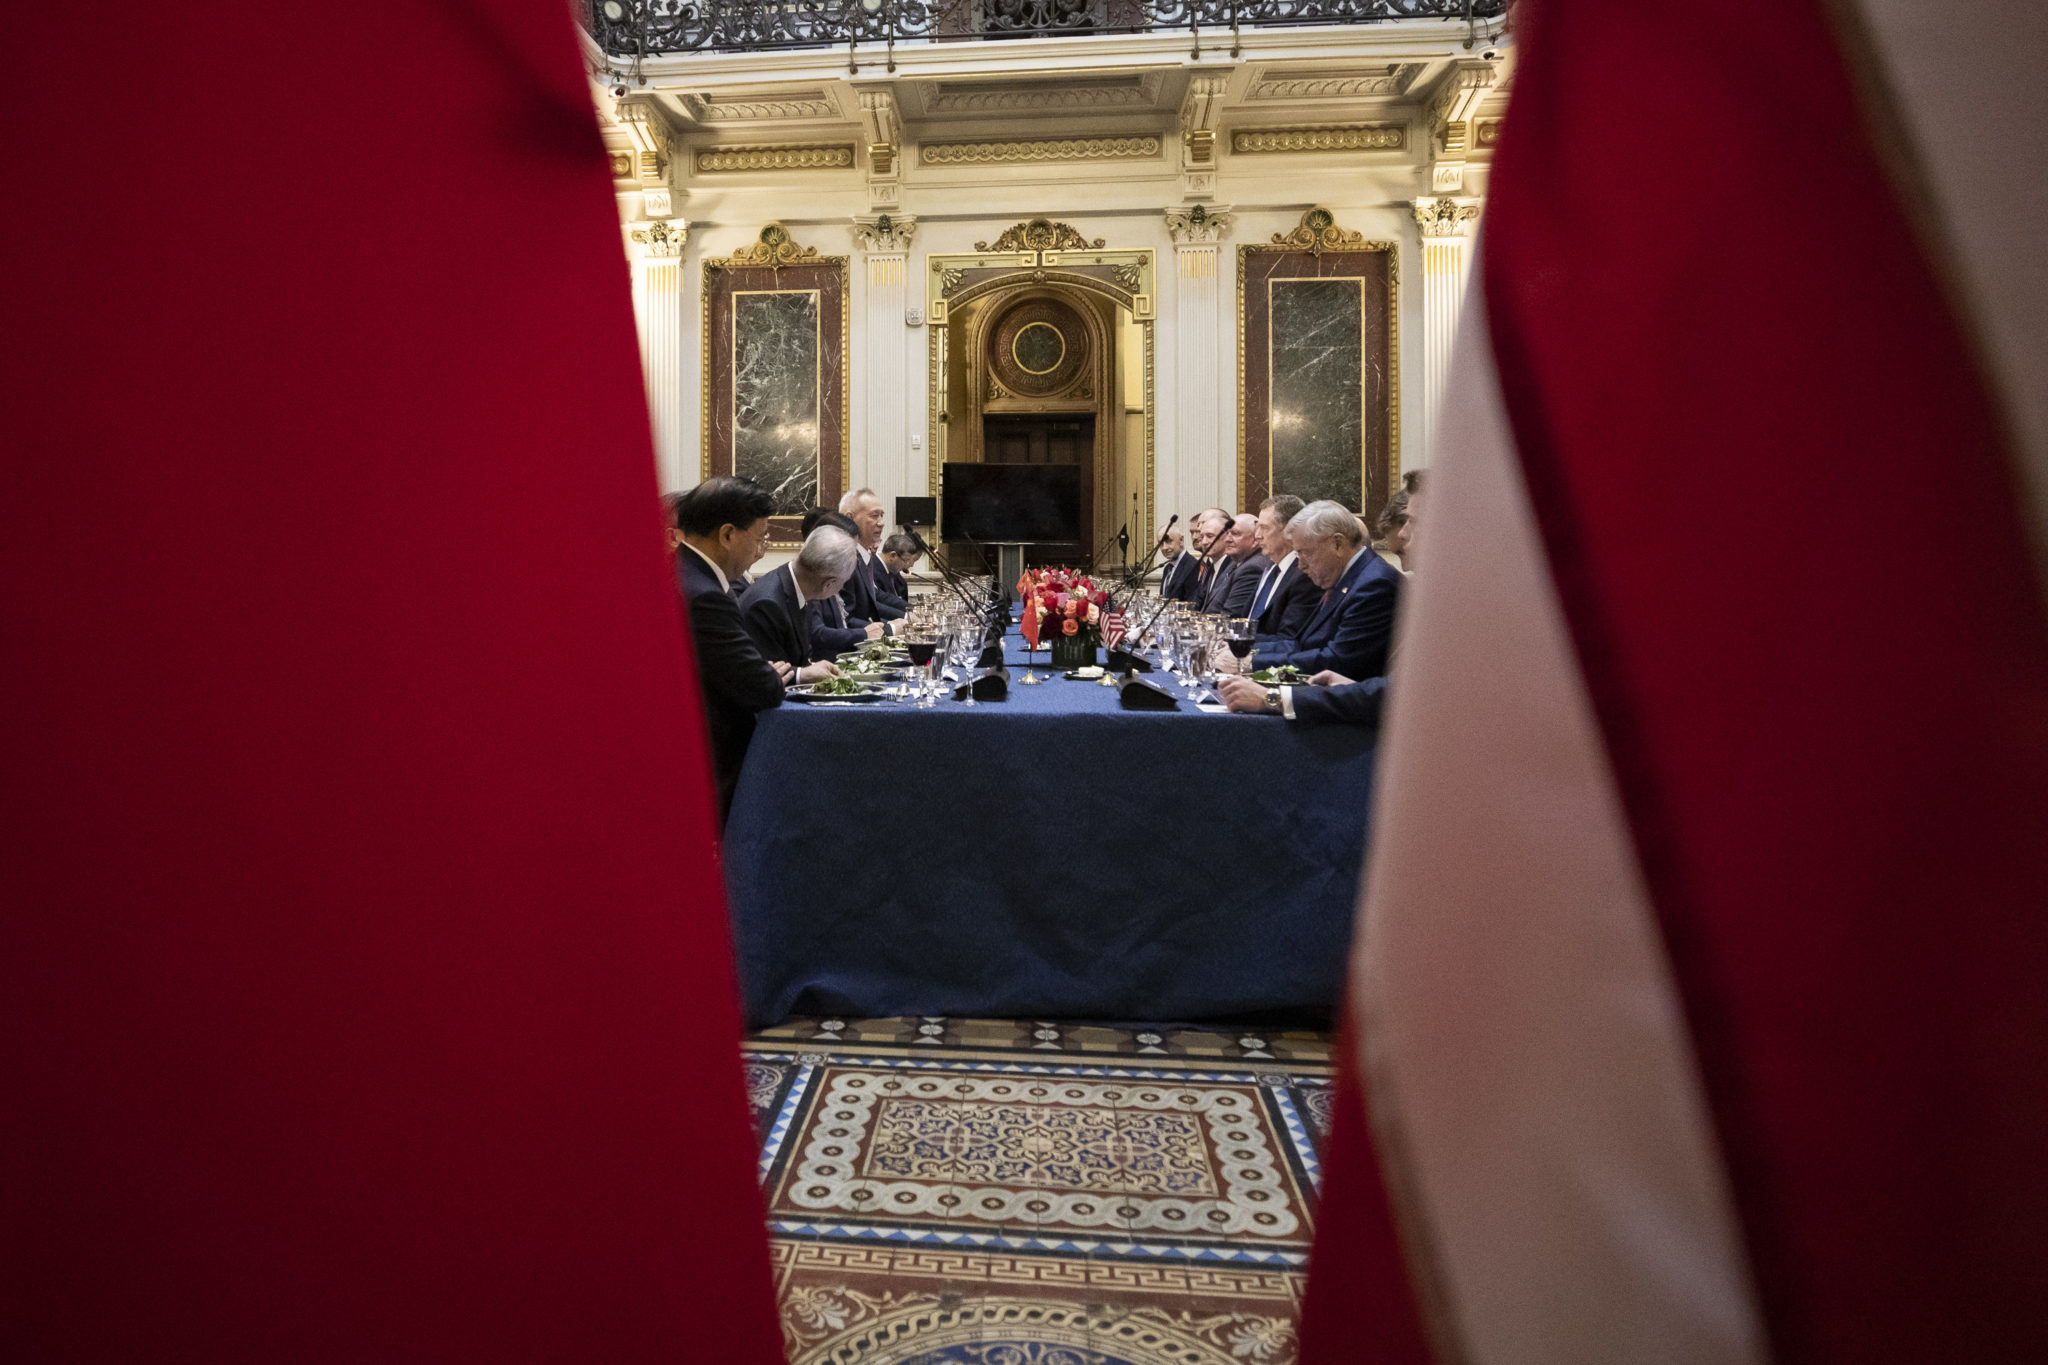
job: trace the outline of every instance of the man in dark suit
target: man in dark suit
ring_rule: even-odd
[[[761,654],[772,662],[781,662],[799,670],[821,661],[829,667],[834,652],[814,632],[808,605],[835,597],[847,576],[853,572],[858,561],[854,540],[836,526],[821,525],[806,539],[795,560],[762,576],[742,595],[739,605],[744,627]]]
[[[1224,550],[1217,571],[1201,604],[1203,610],[1227,616],[1241,614],[1231,610],[1231,603],[1238,598],[1238,581],[1257,571],[1250,566],[1258,557],[1257,523],[1255,514],[1240,514],[1233,519],[1224,539]],[[1248,603],[1249,592],[1243,598]]]
[[[850,618],[864,622],[899,620],[906,614],[908,604],[894,605],[883,601],[877,593],[875,576],[882,544],[885,514],[881,499],[870,489],[863,488],[847,494],[840,502],[839,512],[852,521],[860,562],[840,593]]]
[[[1221,679],[1217,691],[1231,712],[1277,714],[1303,725],[1340,724],[1375,727],[1380,723],[1388,682],[1385,674],[1356,680],[1332,669],[1311,675],[1306,685],[1265,686],[1241,675]],[[1406,550],[1412,562],[1415,556],[1415,532],[1419,530],[1420,496],[1414,494],[1406,512],[1409,534]]]
[[[842,592],[807,602],[806,610],[813,647],[819,658],[829,658],[856,648],[889,632],[889,627],[870,618],[856,615],[848,610]],[[806,542],[820,526],[835,527],[858,542],[858,526],[849,516],[822,508],[813,508],[804,515],[800,533]]]
[[[877,601],[896,606],[907,612],[910,599],[906,574],[920,554],[915,540],[907,534],[897,533],[886,538],[874,565],[874,576]]]
[[[1230,515],[1219,508],[1209,508],[1196,515],[1190,530],[1190,549],[1172,582],[1163,585],[1163,596],[1199,604],[1207,595],[1224,552],[1224,541],[1231,524]]]
[[[1179,528],[1171,528],[1162,534],[1160,553],[1160,594],[1166,600],[1186,600],[1187,591],[1192,587],[1196,570],[1195,560],[1186,553],[1186,537]]]
[[[1296,637],[1319,605],[1322,593],[1303,571],[1289,541],[1287,525],[1305,506],[1297,496],[1282,494],[1266,499],[1255,521],[1260,554],[1243,569],[1234,583],[1228,609],[1230,616],[1253,618],[1260,636]],[[1265,561],[1254,576],[1251,565]]]
[[[797,676],[797,669],[764,659],[744,628],[731,583],[765,552],[774,503],[771,495],[748,479],[718,476],[673,499],[671,534],[706,713],[721,820],[728,809],[757,713],[781,705],[784,684]]]
[[[1251,659],[1242,663],[1223,655],[1231,672],[1288,665],[1310,675],[1330,669],[1355,679],[1384,675],[1403,576],[1373,553],[1357,516],[1336,502],[1318,501],[1306,507],[1289,522],[1290,540],[1303,572],[1323,591],[1321,601],[1295,637],[1263,636]]]

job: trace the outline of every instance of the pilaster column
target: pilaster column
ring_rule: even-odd
[[[696,482],[695,470],[684,462],[683,374],[685,354],[683,257],[688,227],[681,219],[654,221],[630,231],[635,247],[633,267],[633,294],[657,465],[663,488],[675,488]]]
[[[1175,511],[1187,516],[1208,505],[1235,507],[1237,499],[1235,460],[1224,459],[1224,431],[1234,431],[1234,384],[1225,384],[1221,362],[1220,241],[1231,216],[1223,209],[1199,205],[1165,212],[1165,226],[1174,243],[1176,295],[1174,321],[1175,416],[1170,478],[1159,479],[1161,507],[1153,509],[1156,521]]]
[[[1420,449],[1424,459],[1406,462],[1418,466],[1434,458],[1431,445],[1450,369],[1452,350],[1463,298],[1469,255],[1469,227],[1481,212],[1476,200],[1436,198],[1415,200],[1412,210],[1421,234],[1423,289],[1423,406]]]
[[[914,469],[908,451],[908,403],[906,316],[909,244],[915,232],[915,218],[884,215],[856,218],[852,230],[865,258],[865,284],[861,323],[862,345],[854,357],[857,371],[850,378],[861,406],[856,413],[851,487],[873,487],[891,510],[895,496],[923,493],[926,476],[921,460]]]

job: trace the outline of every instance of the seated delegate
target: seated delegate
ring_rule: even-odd
[[[1289,665],[1306,676],[1330,670],[1358,679],[1384,675],[1403,576],[1373,553],[1356,515],[1334,501],[1323,500],[1309,504],[1288,523],[1288,536],[1300,568],[1322,592],[1318,606],[1294,636],[1261,636],[1252,656],[1241,662],[1219,651],[1218,666],[1229,673]]]
[[[820,525],[808,535],[795,559],[760,577],[739,599],[743,625],[764,657],[800,668],[820,661],[829,665],[836,651],[814,632],[809,608],[813,603],[836,602],[836,594],[859,562],[854,538],[835,525]],[[856,639],[871,638],[863,632]]]

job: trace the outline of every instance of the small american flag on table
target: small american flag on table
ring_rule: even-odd
[[[1119,646],[1126,634],[1126,622],[1122,611],[1113,610],[1104,614],[1101,620],[1102,639],[1107,647],[1114,648]]]

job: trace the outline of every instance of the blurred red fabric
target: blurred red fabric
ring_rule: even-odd
[[[781,1360],[737,1049],[739,1030],[706,753],[687,647],[653,512],[657,491],[618,225],[566,4],[556,0],[280,6],[231,1],[200,6],[26,7],[7,17],[4,427],[0,504],[0,679],[5,739],[0,881],[6,1055],[6,1319],[13,1358],[276,1360],[395,1358]]]

